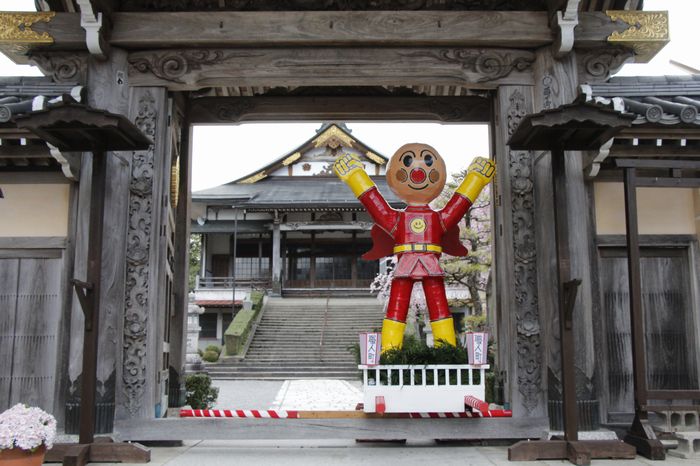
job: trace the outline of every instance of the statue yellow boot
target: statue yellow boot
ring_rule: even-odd
[[[391,349],[395,348],[400,349],[402,345],[404,333],[406,325],[405,323],[389,319],[384,319],[382,328],[381,351],[382,354]]]
[[[443,342],[456,347],[456,336],[454,328],[453,317],[433,321],[431,321],[431,325],[435,346],[439,346],[443,344]]]

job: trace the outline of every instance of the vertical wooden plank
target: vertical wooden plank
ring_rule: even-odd
[[[499,350],[502,365],[507,371],[506,399],[511,402],[514,416],[536,416],[545,414],[543,377],[545,373],[542,354],[541,327],[538,301],[537,252],[535,232],[536,226],[532,153],[525,151],[511,151],[507,145],[508,139],[518,126],[523,117],[532,111],[532,88],[516,86],[501,86],[498,91],[494,112],[494,152],[498,168],[495,188],[496,248],[496,276],[499,316]]]
[[[121,348],[120,339],[116,337],[121,334],[125,291],[125,261],[128,190],[131,152],[106,152],[104,156],[108,175],[106,181],[104,203],[105,212],[102,239],[105,246],[102,251],[100,298],[101,307],[99,328],[97,378],[97,395],[100,417],[113,417],[115,397],[115,383],[117,368],[121,361]],[[110,60],[102,61],[91,57],[88,62],[88,102],[91,106],[119,114],[126,114],[128,107],[127,54],[124,50],[116,49],[110,52]],[[112,419],[99,419],[104,431],[110,432]]]
[[[0,259],[0,353],[3,357],[0,357],[0,412],[9,409],[11,401],[10,397],[13,360],[14,341],[16,317],[18,286],[20,259]]]
[[[12,353],[12,386],[10,396],[10,404],[23,403],[49,411],[53,411],[55,372],[57,357],[57,335],[61,309],[61,293],[62,261],[58,259],[20,259],[17,287],[17,299],[14,349]]]
[[[171,384],[178,384],[184,391],[184,376],[187,333],[187,313],[189,278],[189,253],[190,221],[191,171],[191,140],[192,129],[187,120],[186,109],[180,108],[185,114],[181,115],[180,166],[178,193],[179,200],[176,211],[174,295],[174,313],[172,317],[171,340],[171,366],[175,369],[181,380],[177,381],[171,381]],[[182,103],[181,108],[186,104]]]
[[[629,286],[632,356],[632,364],[634,376],[634,385],[635,391],[634,396],[635,410],[640,420],[647,419],[646,411],[641,411],[641,407],[647,403],[646,361],[644,339],[644,319],[642,305],[642,297],[640,263],[640,254],[636,186],[636,169],[627,167],[624,172],[625,215],[627,236],[628,274]]]
[[[613,255],[601,250],[601,273],[600,277],[604,326],[605,330],[605,344],[608,357],[606,369],[608,383],[605,391],[609,396],[608,413],[608,419],[612,421],[619,413],[630,413],[634,412],[632,369],[631,340],[630,333],[628,281],[626,259],[626,255]]]

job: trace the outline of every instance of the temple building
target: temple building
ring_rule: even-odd
[[[208,310],[200,318],[202,346],[209,342],[219,342],[232,317],[233,287],[235,283],[237,301],[243,300],[250,289],[257,288],[269,290],[272,295],[340,296],[355,295],[368,295],[370,285],[380,269],[380,260],[362,260],[361,255],[371,248],[371,219],[351,192],[332,172],[332,164],[339,154],[348,152],[357,155],[363,161],[365,168],[393,207],[401,208],[405,206],[386,185],[385,174],[387,159],[354,136],[344,123],[325,123],[306,142],[252,173],[226,184],[192,193],[192,233],[202,235],[201,271],[196,284],[196,303]]]

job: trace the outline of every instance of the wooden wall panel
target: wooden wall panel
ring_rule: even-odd
[[[15,324],[17,297],[17,285],[19,273],[19,259],[0,259],[0,356],[0,400],[0,412],[10,407],[10,393],[12,369],[12,354],[14,343]]]
[[[0,411],[20,402],[39,407],[50,412],[54,412],[54,397],[57,368],[57,340],[62,307],[63,294],[61,290],[63,261],[59,258],[35,258],[0,259],[0,355]]]
[[[695,328],[690,287],[688,254],[686,249],[644,249],[641,263],[643,308],[645,317],[645,334],[647,362],[647,381],[649,389],[687,389],[698,388],[697,355],[695,348]],[[602,294],[605,328],[605,341],[608,364],[606,373],[608,388],[610,413],[633,413],[633,384],[627,265],[623,249],[602,250],[600,263]]]
[[[20,402],[52,412],[54,408],[53,403],[57,356],[57,336],[61,314],[62,302],[61,286],[62,274],[62,259],[21,259],[19,270],[18,291],[12,376],[13,380],[11,395],[11,404]]]

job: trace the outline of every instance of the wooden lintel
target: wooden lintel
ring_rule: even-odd
[[[534,85],[531,70],[535,53],[518,49],[442,48],[315,48],[282,48],[170,49],[131,53],[129,57],[129,83],[133,86],[167,86],[169,90],[191,90],[213,86],[255,86],[264,87],[329,86],[356,86],[359,82],[364,86],[460,86],[478,89],[492,89],[504,84]]]
[[[223,123],[229,124],[250,121],[278,121],[282,118],[306,121],[333,120],[345,121],[364,120],[371,114],[373,119],[384,120],[458,122],[490,122],[490,105],[488,100],[480,97],[429,97],[425,96],[407,97],[375,96],[362,97],[358,96],[306,97],[282,96],[280,97],[207,97],[192,100],[189,114],[190,122],[200,124]]]
[[[109,45],[129,49],[146,49],[166,47],[213,47],[218,46],[241,47],[310,46],[473,46],[535,48],[551,43],[554,38],[549,28],[546,12],[523,11],[519,12],[489,11],[456,12],[438,11],[332,11],[248,12],[115,12],[111,14],[112,26]],[[46,32],[55,40],[50,48],[63,49],[85,48],[84,32],[80,27],[80,13],[58,13],[50,23],[35,27],[38,32]]]
[[[457,46],[535,48],[553,43],[554,35],[549,26],[546,12],[527,11],[331,11],[248,12],[114,12],[111,16],[113,27],[109,41],[110,45],[130,49],[143,49],[167,47],[203,47],[226,46],[232,47],[317,46]],[[629,26],[621,21],[612,21],[604,12],[581,12],[576,30],[576,47],[604,46],[611,33],[625,31]],[[51,48],[63,49],[84,48],[84,32],[80,27],[79,13],[57,13],[50,23],[35,26],[36,32],[47,32],[55,41]]]

